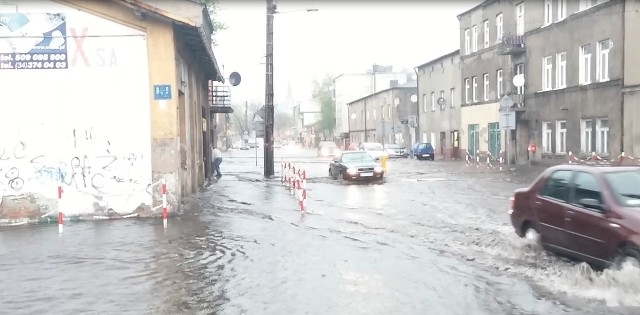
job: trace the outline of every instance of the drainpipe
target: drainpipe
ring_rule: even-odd
[[[367,107],[367,103],[365,99],[364,102],[364,113],[363,117],[364,121],[364,142],[368,142],[367,122],[368,116]]]
[[[624,108],[625,104],[624,99],[625,93],[624,95],[625,81],[625,54],[626,32],[625,33],[626,27],[625,22],[626,12],[626,1],[622,1],[622,43],[623,41],[622,50],[622,87],[621,96],[620,115],[621,115],[620,119],[621,123],[620,136],[620,148],[621,152],[620,153],[624,152],[624,139],[625,123],[625,119],[624,115],[625,113]]]

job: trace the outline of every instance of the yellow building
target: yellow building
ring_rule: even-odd
[[[204,184],[210,152],[210,105],[208,101],[209,81],[223,82],[211,45],[212,26],[208,12],[198,1],[148,1],[126,0],[94,1],[28,1],[4,1],[0,21],[9,27],[0,28],[0,82],[5,100],[0,103],[0,173],[0,222],[33,219],[59,208],[67,215],[93,216],[107,213],[155,215],[160,205],[160,181],[166,180],[171,211],[175,210],[185,196],[193,193]],[[56,201],[58,185],[63,189],[61,202]]]

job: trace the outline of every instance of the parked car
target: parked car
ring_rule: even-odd
[[[560,165],[545,170],[529,187],[515,190],[511,200],[510,219],[518,236],[537,235],[544,247],[552,251],[597,265],[604,266],[619,265],[623,260],[631,259],[640,264],[640,167],[612,166],[603,167],[579,165]]]
[[[249,150],[250,148],[248,144],[244,143],[240,145],[240,150]]]
[[[329,166],[329,175],[335,179],[342,178],[346,180],[382,180],[384,175],[384,171],[381,165],[372,158],[371,155],[363,151],[346,151],[335,157]]]
[[[383,145],[381,143],[369,142],[364,142],[359,145],[359,150],[364,151],[371,155],[371,156],[374,160],[378,160],[384,155],[386,155]]]
[[[338,155],[340,152],[339,148],[337,146],[334,142],[328,141],[323,141],[319,143],[317,150],[317,156],[320,157],[330,157]]]
[[[385,151],[389,157],[390,158],[395,158],[408,157],[408,152],[406,148],[401,145],[397,144],[389,144],[385,146]]]
[[[411,149],[410,156],[419,160],[426,159],[434,161],[435,157],[435,151],[431,143],[417,143],[413,145]]]

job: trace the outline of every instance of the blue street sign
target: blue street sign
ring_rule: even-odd
[[[172,98],[171,85],[154,85],[154,100],[169,100]]]

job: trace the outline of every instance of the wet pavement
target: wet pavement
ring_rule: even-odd
[[[254,150],[225,152],[221,179],[190,200],[183,215],[170,220],[168,229],[164,231],[161,221],[133,219],[66,224],[64,235],[59,236],[55,225],[20,227],[0,230],[0,314],[534,314],[640,314],[640,271],[632,268],[615,271],[592,271],[588,266],[543,252],[533,241],[517,238],[508,221],[507,210],[510,193],[530,180],[538,170],[507,173],[464,166],[461,162],[391,160],[385,182],[374,184],[350,184],[328,178],[328,161],[316,159],[315,151],[284,147],[276,152],[276,161],[292,161],[306,170],[309,177],[307,210],[304,214],[299,211],[297,202],[276,179],[263,180],[261,156],[256,160]]]

